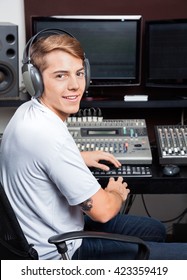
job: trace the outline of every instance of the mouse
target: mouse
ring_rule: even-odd
[[[180,169],[179,166],[170,164],[166,165],[163,167],[163,175],[168,176],[175,176],[179,174],[180,173]]]

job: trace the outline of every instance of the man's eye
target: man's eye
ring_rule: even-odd
[[[64,73],[59,73],[61,74],[57,74],[56,77],[57,78],[61,79],[65,77],[67,75]]]
[[[79,71],[81,72],[77,72],[77,76],[82,77],[86,76],[85,75],[85,72],[83,71]]]

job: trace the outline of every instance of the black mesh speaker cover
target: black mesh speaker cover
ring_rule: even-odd
[[[14,24],[8,23],[0,23],[0,99],[13,99],[18,97],[19,95],[19,81],[18,50],[18,26]]]

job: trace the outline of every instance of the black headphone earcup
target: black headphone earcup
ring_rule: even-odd
[[[85,75],[86,83],[85,92],[87,90],[90,85],[90,76],[91,78],[90,65],[89,61],[86,57],[84,60]]]
[[[24,64],[22,68],[23,81],[25,85],[27,91],[31,96],[38,97],[42,94],[44,89],[43,82],[41,75],[38,69],[35,67],[30,63],[26,64]]]

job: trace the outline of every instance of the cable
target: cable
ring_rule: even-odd
[[[128,214],[136,197],[136,195],[131,194],[129,195],[128,196],[121,209],[120,213],[123,214]]]
[[[179,223],[185,215],[186,213],[187,215],[187,208],[185,208],[182,213],[177,216],[174,218],[167,220],[160,221],[163,223],[167,223],[175,221],[178,219],[179,219]],[[144,208],[146,212],[149,217],[153,217],[150,215],[145,202],[144,196],[145,195],[141,194],[142,201],[144,206]]]

